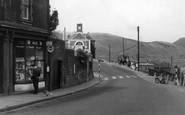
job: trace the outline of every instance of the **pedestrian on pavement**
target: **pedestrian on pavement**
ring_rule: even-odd
[[[166,77],[166,84],[170,83],[169,82],[169,73]]]
[[[184,78],[184,72],[181,72],[180,77],[180,85],[183,86]]]
[[[136,63],[135,66],[136,64],[135,70],[138,70],[138,63],[136,61]]]
[[[180,81],[179,83],[180,79],[180,68],[176,66],[175,67],[176,77],[175,75],[176,82],[179,87],[180,83]]]
[[[38,94],[38,85],[39,77],[41,73],[40,69],[34,64],[32,65],[33,69],[32,74],[32,78],[34,90],[34,94]]]

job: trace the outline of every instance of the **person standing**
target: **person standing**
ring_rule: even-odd
[[[169,74],[167,74],[166,79],[166,84],[170,83],[169,82]]]
[[[40,74],[40,70],[35,64],[31,65],[33,66],[32,77],[33,84],[34,90],[34,94],[38,94],[38,83]]]
[[[183,84],[184,80],[184,72],[181,72],[180,77],[180,85],[183,86],[184,82]]]
[[[175,65],[175,69],[176,75],[175,76],[176,82],[179,87],[180,83],[180,81],[179,83],[180,79],[180,68],[176,66]]]
[[[138,63],[136,63],[135,66],[135,70],[138,70]]]

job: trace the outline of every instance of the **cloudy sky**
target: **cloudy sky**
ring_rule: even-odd
[[[72,32],[76,31],[76,23],[83,23],[83,31],[92,33],[97,32],[108,33],[120,36],[137,40],[137,26],[140,26],[141,41],[149,42],[154,41],[160,41],[173,42],[177,40],[182,37],[185,37],[185,0],[50,0],[50,4],[52,9],[58,10],[59,14],[59,18],[60,24],[57,29],[62,31],[65,26],[68,32]]]

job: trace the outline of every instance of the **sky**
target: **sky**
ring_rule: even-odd
[[[68,32],[72,32],[76,31],[76,27],[77,23],[83,23],[83,32],[85,33],[89,32],[92,33],[96,32],[103,33],[107,33],[123,37],[132,39],[137,40],[137,26],[141,27],[140,28],[140,40],[145,42],[160,41],[170,42],[172,43],[180,38],[185,37],[185,0],[50,0],[51,10],[57,9],[59,16],[59,25],[57,28],[57,30],[63,31],[65,26]]]

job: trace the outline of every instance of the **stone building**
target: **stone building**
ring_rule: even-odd
[[[68,37],[67,41],[66,39],[69,50],[70,49],[78,50],[76,49],[82,49],[89,53],[93,55],[94,59],[95,57],[95,40],[91,38],[92,37],[88,34],[83,33],[83,25],[81,24],[77,24],[77,31],[75,33]]]
[[[34,64],[38,65],[41,69],[41,74],[39,78],[39,88],[45,88],[47,82],[47,78],[50,78],[47,70],[48,62],[48,53],[46,49],[46,42],[49,38],[50,35],[48,30],[49,16],[49,0],[1,0],[0,3],[0,54],[1,52],[0,59],[0,94],[8,95],[17,92],[28,91],[33,89],[32,84],[30,73],[32,69],[31,65]]]

